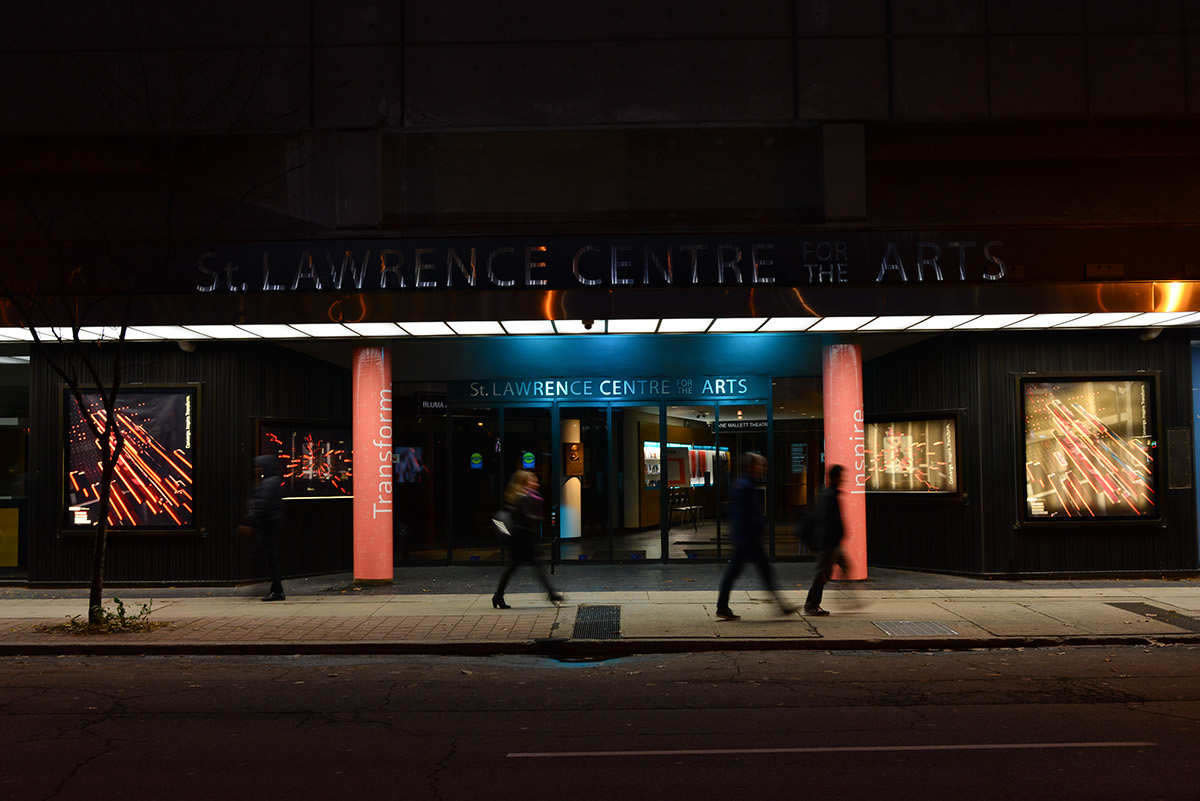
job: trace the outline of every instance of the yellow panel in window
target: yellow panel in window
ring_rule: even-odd
[[[0,567],[17,567],[18,560],[19,509],[12,508],[8,509],[0,509]]]

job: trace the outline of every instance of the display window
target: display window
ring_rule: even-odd
[[[118,428],[126,441],[113,473],[108,524],[114,528],[142,530],[159,529],[184,529],[194,527],[195,422],[198,418],[196,387],[128,388],[118,393],[113,410]],[[82,394],[83,413],[69,391],[64,390],[65,427],[65,466],[66,526],[70,528],[90,528],[98,522],[101,463],[98,453],[99,443],[83,416],[85,412],[101,430],[106,424],[106,413],[100,393]]]
[[[896,420],[867,423],[864,437],[866,485],[867,492],[922,493],[954,494],[958,492],[958,484],[956,420],[952,417],[939,417],[928,419]]]
[[[1020,381],[1024,414],[1024,461],[1026,497],[1024,512],[1025,520],[1118,519],[1158,518],[1156,457],[1157,431],[1154,378],[1140,377],[1085,377],[1060,379],[1026,378]]]

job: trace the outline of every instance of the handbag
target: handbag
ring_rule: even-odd
[[[513,520],[512,510],[502,508],[493,513],[492,520],[498,538],[502,543],[512,536]]]

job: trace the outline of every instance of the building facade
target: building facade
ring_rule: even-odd
[[[775,559],[808,559],[795,531],[831,463],[846,463],[854,477],[852,527],[862,565],[1002,576],[1192,574],[1198,568],[1193,339],[1200,318],[1195,56],[1196,24],[1190,4],[795,1],[551,8],[538,4],[361,3],[314,0],[155,14],[106,8],[54,16],[40,9],[5,10],[3,121],[5,240],[0,433],[11,489],[0,510],[0,577],[33,583],[85,582],[90,566],[96,475],[88,437],[57,367],[82,339],[103,383],[119,378],[124,424],[142,437],[123,475],[105,572],[112,583],[244,581],[256,573],[249,543],[236,536],[258,453],[274,452],[289,465],[288,571],[389,579],[396,564],[497,562],[490,517],[513,469],[538,472],[550,511],[542,534],[552,559],[592,563],[723,559],[728,547],[722,507],[740,454],[759,450],[772,466],[763,494]]]

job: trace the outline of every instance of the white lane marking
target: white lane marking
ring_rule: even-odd
[[[625,751],[525,752],[507,753],[508,758],[600,757],[715,755],[772,754],[859,752],[943,751],[1090,748],[1122,748],[1155,747],[1157,742],[1116,741],[1112,742],[1017,743],[924,745],[867,746],[801,747],[737,749],[693,749]]]

